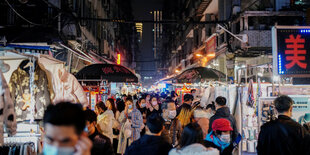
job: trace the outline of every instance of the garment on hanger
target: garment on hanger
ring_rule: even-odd
[[[85,93],[82,87],[78,81],[73,75],[68,72],[63,68],[60,68],[54,75],[54,76],[56,75],[57,76],[53,78],[53,86],[55,94],[55,99],[54,97],[53,103],[57,103],[62,101],[66,101],[74,103],[79,103],[83,105],[83,107],[87,107],[88,105],[88,101]]]
[[[10,80],[9,86],[14,105],[15,105],[16,116],[16,120],[18,121],[31,120],[32,118],[37,119],[42,119],[43,117],[44,111],[48,105],[51,103],[47,77],[45,72],[39,67],[35,61],[34,64],[34,71],[33,88],[32,86],[33,91],[31,92],[30,77],[31,73],[29,64],[29,60],[23,60],[19,66],[12,74]],[[34,100],[34,113],[32,114],[30,105],[32,96]]]
[[[14,135],[16,132],[17,125],[16,124],[16,117],[14,109],[14,105],[10,95],[10,92],[6,81],[0,69],[0,122],[6,125],[6,128],[9,134]],[[4,129],[2,124],[0,127],[0,146],[4,145],[3,144],[3,135]]]
[[[75,77],[71,74],[65,70],[63,62],[46,55],[40,55],[38,61],[43,70],[45,70],[50,81],[49,80],[51,88],[53,88],[51,92],[53,92],[53,96],[51,98],[53,102],[54,103],[58,103],[62,101],[65,101],[75,103],[81,103],[84,107],[88,106],[88,101],[86,95],[86,94],[83,89],[83,88]]]
[[[28,143],[13,143],[7,144],[3,146],[0,147],[0,155],[37,155],[37,150],[36,152],[34,143],[30,142],[26,142]]]

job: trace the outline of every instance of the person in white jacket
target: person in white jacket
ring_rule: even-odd
[[[110,138],[112,144],[113,142],[113,124],[115,120],[113,111],[108,109],[102,101],[100,101],[96,104],[95,109],[96,114],[97,112],[97,126],[101,133],[106,136]]]

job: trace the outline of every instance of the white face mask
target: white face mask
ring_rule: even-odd
[[[172,110],[174,111],[169,111],[168,116],[169,119],[174,119],[175,118],[177,113],[176,110]]]
[[[133,108],[132,105],[128,105],[128,109],[132,109]]]
[[[141,105],[142,108],[146,107],[146,105],[147,104],[143,103]]]
[[[58,147],[51,145],[47,143],[44,143],[43,150],[43,155],[73,155],[74,153],[74,147]]]
[[[157,101],[152,101],[152,105],[155,106],[157,105]]]
[[[230,143],[231,140],[230,135],[231,134],[224,134],[226,135],[222,134],[220,137],[220,139],[221,141],[226,143]]]

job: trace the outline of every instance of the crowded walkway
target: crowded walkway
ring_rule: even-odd
[[[227,98],[220,96],[216,97],[215,100],[206,105],[201,105],[199,100],[194,102],[194,96],[191,94],[185,94],[183,98],[183,103],[175,98],[176,92],[166,93],[145,93],[129,95],[124,94],[119,98],[114,99],[110,98],[105,101],[101,101],[96,104],[94,111],[72,103],[61,103],[54,105],[50,105],[45,112],[44,117],[45,136],[44,141],[43,154],[70,154],[74,153],[83,155],[96,154],[110,155],[114,154],[119,155],[215,155],[227,155],[238,154],[243,133],[237,129],[237,123],[235,118],[231,113],[227,104]],[[274,101],[275,107],[278,112],[278,117],[262,125],[258,139],[257,150],[257,154],[262,155],[271,155],[310,154],[309,131],[303,126],[291,119],[293,106],[293,101],[289,96],[278,96]]]

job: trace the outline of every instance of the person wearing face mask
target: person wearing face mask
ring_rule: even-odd
[[[83,132],[86,126],[86,122],[83,110],[82,105],[65,102],[62,102],[55,105],[51,104],[48,106],[44,113],[43,121],[44,127],[43,151],[43,155],[90,155],[91,153],[92,143],[85,132]]]
[[[119,122],[121,123],[121,128],[119,136],[119,141],[118,146],[117,153],[122,154],[124,154],[126,150],[127,147],[134,141],[140,138],[140,133],[141,131],[144,127],[142,115],[140,112],[133,103],[132,97],[130,96],[128,96],[125,103],[126,104],[125,109],[121,114],[119,118]]]
[[[96,112],[98,116],[97,117],[98,122],[97,123],[99,129],[102,134],[110,138],[112,144],[113,142],[113,124],[115,120],[113,111],[108,109],[105,104],[101,101],[100,101],[96,104],[95,108],[95,112]]]
[[[212,131],[206,136],[204,145],[207,147],[210,147],[218,149],[220,153],[220,155],[232,155],[233,149],[234,151],[234,146],[232,140],[232,134],[233,128],[232,128],[229,120],[222,118],[215,120],[212,125]]]
[[[84,112],[86,119],[86,127],[88,128],[85,128],[87,131],[89,139],[93,142],[93,146],[91,150],[91,154],[94,155],[99,155],[97,154],[104,155],[114,155],[114,153],[112,145],[109,138],[105,136],[98,131],[96,127],[97,121],[97,116],[95,112],[91,110],[88,109],[84,111]]]
[[[216,112],[215,113],[210,119],[209,122],[209,128],[208,132],[210,132],[212,131],[212,127],[213,121],[220,118],[224,118],[230,121],[231,126],[233,129],[233,133],[232,136],[234,141],[237,137],[238,135],[237,124],[236,126],[236,121],[235,117],[231,114],[229,107],[227,107],[226,103],[227,101],[225,97],[219,96],[218,96],[215,101]]]
[[[147,110],[146,106],[146,102],[145,98],[140,98],[137,103],[136,105],[137,109],[141,112],[143,119],[143,123],[146,124]],[[141,136],[145,134],[145,128],[143,128],[140,134],[141,134]]]
[[[158,101],[158,98],[154,96],[152,97],[151,97],[150,101],[151,105],[148,110],[147,113],[147,117],[153,113],[156,113],[161,114],[162,112],[161,106],[160,105]]]
[[[178,143],[179,138],[181,137],[182,129],[181,125],[178,119],[176,119],[176,107],[173,100],[172,99],[168,97],[164,103],[162,105],[162,109],[163,111],[162,116],[165,121],[164,126],[165,127],[162,133],[162,135],[172,146],[176,146]]]

